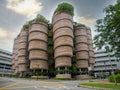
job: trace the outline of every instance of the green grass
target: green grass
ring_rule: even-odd
[[[118,89],[120,90],[120,85],[108,84],[96,83],[82,83],[77,86],[81,86],[79,85],[87,86],[96,87],[105,88]]]

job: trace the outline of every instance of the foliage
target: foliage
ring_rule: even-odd
[[[66,68],[62,69],[59,70],[57,68],[55,72],[56,72],[56,75],[57,73],[64,74],[69,73],[69,75],[72,71],[69,69],[64,69]]]
[[[49,21],[43,16],[39,14],[38,14],[36,18],[34,20],[37,22],[42,22],[46,24],[48,24]]]
[[[80,85],[85,86],[97,87],[102,88],[111,88],[111,90],[118,89],[116,90],[120,89],[120,85],[108,84],[103,83],[99,83],[95,82],[97,83],[90,82],[88,83],[82,83],[77,86],[82,86]]]
[[[116,74],[118,75],[115,75],[115,77],[117,81],[117,83],[120,83],[120,74]],[[111,82],[115,82],[114,79],[113,75],[112,75],[110,76],[109,76],[108,80]]]
[[[53,79],[58,80],[75,80],[72,78],[58,78],[56,77]]]
[[[71,4],[64,2],[60,4],[59,4],[56,10],[55,9],[55,13],[59,13],[64,12],[71,14],[73,17],[74,15],[74,8]]]
[[[98,36],[97,34],[94,38],[94,43],[99,50],[101,48],[106,44],[111,46],[112,47],[110,48],[115,50],[115,52],[120,52],[120,22],[119,24],[120,20],[120,1],[118,0],[116,4],[114,5],[110,5],[104,9],[104,11],[106,15],[103,19],[100,19],[96,21],[96,32],[98,32]]]
[[[29,23],[27,23],[23,25],[22,30],[28,30],[29,28]]]
[[[85,25],[80,23],[74,22],[73,21],[73,26],[76,27],[87,27]]]
[[[42,72],[38,70],[34,71],[31,71],[32,75],[40,75],[47,76],[48,74],[48,72]]]
[[[45,17],[39,14],[38,14],[35,19],[29,21],[25,24],[24,24],[22,29],[24,30],[28,30],[30,25],[31,25],[33,21],[40,22],[44,22],[42,23],[48,24],[49,22]]]

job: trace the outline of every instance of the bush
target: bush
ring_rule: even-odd
[[[117,83],[120,83],[120,74],[116,74],[118,75],[115,75],[115,77],[117,81]],[[114,79],[113,75],[111,75],[110,77],[109,75],[109,79],[108,77],[109,82],[115,82]]]
[[[56,80],[75,80],[72,78],[53,78]]]
[[[36,22],[42,22],[46,24],[50,23],[49,22],[45,17],[39,14],[38,14],[36,18],[35,19]]]
[[[74,8],[71,4],[64,2],[60,4],[59,4],[56,10],[55,9],[55,13],[59,13],[64,12],[71,14],[73,17],[74,15]]]

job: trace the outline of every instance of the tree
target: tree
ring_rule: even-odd
[[[112,51],[113,49],[116,53],[119,52],[120,52],[120,0],[118,0],[116,4],[114,5],[110,5],[104,9],[105,15],[106,16],[102,19],[97,20],[96,23],[96,32],[98,32],[98,36],[97,34],[94,38],[94,43],[96,47],[100,49],[101,48],[106,44],[110,45],[111,49]]]

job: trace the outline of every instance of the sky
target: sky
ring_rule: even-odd
[[[34,18],[38,14],[44,15],[43,16],[50,21],[51,21],[53,13],[57,7],[57,5],[63,2],[67,2],[73,5],[74,7],[74,21],[84,24],[90,27],[92,31],[92,37],[94,37],[96,33],[95,32],[95,24],[97,19],[99,19],[103,18],[105,14],[103,13],[103,9],[109,5],[114,5],[116,1],[117,0],[0,0],[0,48],[12,52],[14,39],[19,33],[23,25],[28,21]]]

